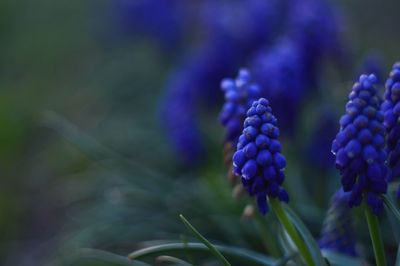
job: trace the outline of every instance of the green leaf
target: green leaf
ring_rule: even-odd
[[[182,221],[189,230],[194,234],[196,238],[204,244],[216,258],[220,261],[222,265],[229,266],[230,266],[230,264],[226,259],[211,243],[196,230],[182,214],[179,215],[179,216]]]
[[[162,256],[157,257],[156,261],[161,263],[164,262],[174,263],[174,265],[188,266],[192,266],[193,265],[181,259],[172,256],[168,256],[164,255]]]
[[[293,212],[289,206],[285,204],[284,206],[284,210],[285,210],[289,218],[299,232],[312,256],[315,265],[326,265],[326,263],[322,256],[320,249],[318,245],[310,232],[306,227],[299,217]]]
[[[148,264],[143,262],[137,261],[130,261],[127,257],[118,255],[116,254],[101,250],[94,249],[88,248],[84,248],[79,250],[79,251],[76,255],[73,260],[73,264],[71,265],[75,265],[81,261],[85,261],[85,265],[87,265],[88,261],[93,261],[91,262],[97,261],[107,263],[106,265],[130,266],[151,266]]]
[[[280,258],[279,261],[280,262],[278,265],[282,266],[286,265],[287,260],[292,260],[297,264],[301,265],[303,263],[303,259],[302,259],[298,249],[293,241],[290,237],[286,230],[282,227],[278,234],[279,243],[281,247],[286,255],[284,258]]]
[[[400,212],[391,199],[385,195],[383,195],[383,198],[384,202],[387,207],[394,215],[399,221],[400,223]]]
[[[306,265],[313,266],[317,266],[314,261],[312,257],[311,253],[308,249],[302,238],[299,234],[298,231],[289,218],[284,208],[282,202],[277,199],[269,199],[270,204],[281,224],[284,228],[289,237],[293,242]]]
[[[196,254],[206,256],[209,252],[208,248],[201,243],[189,243],[191,242],[185,244],[181,243],[172,243],[164,244],[153,246],[139,250],[135,251],[128,256],[131,260],[140,259],[162,255],[169,254],[176,254],[177,252],[183,254],[186,252],[192,254],[192,255]],[[277,261],[271,258],[258,253],[252,251],[239,248],[225,246],[215,245],[214,246],[216,249],[227,257],[234,261],[239,265],[254,266],[273,266],[277,265]]]
[[[362,261],[359,259],[346,255],[341,254],[339,253],[326,250],[322,251],[323,255],[327,258],[332,266],[344,266],[342,265],[351,266],[360,266],[362,265]]]
[[[364,207],[365,215],[367,222],[374,253],[376,264],[378,266],[383,266],[387,265],[386,263],[386,259],[384,247],[380,231],[378,217],[374,214],[372,212],[370,207],[365,203],[363,207]]]

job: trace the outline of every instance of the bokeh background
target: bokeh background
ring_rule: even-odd
[[[208,88],[213,95],[198,105],[192,120],[197,121],[203,144],[201,155],[187,156],[174,148],[163,115],[171,97],[168,86],[172,79],[181,79],[186,73],[179,73],[179,67],[188,55],[206,41],[212,28],[212,17],[218,16],[218,12],[202,14],[209,1],[92,0],[24,1],[2,0],[0,4],[0,232],[0,265],[89,265],[94,262],[79,262],[74,258],[82,247],[97,248],[124,255],[141,246],[142,241],[158,239],[177,239],[187,233],[176,216],[183,212],[206,235],[215,241],[262,251],[262,240],[257,238],[256,225],[240,218],[245,203],[233,200],[222,160],[223,130],[218,121],[223,95],[218,85]],[[340,67],[328,65],[319,76],[321,90],[309,94],[301,106],[294,134],[282,142],[288,158],[289,191],[298,210],[317,236],[331,195],[338,188],[339,178],[330,159],[330,142],[338,128],[336,122],[343,109],[351,84],[369,62],[386,76],[392,64],[399,59],[400,32],[398,26],[399,1],[343,0],[331,2],[340,11],[341,35],[345,55]],[[310,140],[315,133],[325,138],[320,142],[329,144],[321,154],[310,155]],[[319,168],[313,159],[322,157],[327,165]],[[234,78],[239,66],[232,65],[229,76]],[[281,11],[274,10],[279,17]]]

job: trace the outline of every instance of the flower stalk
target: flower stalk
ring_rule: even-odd
[[[372,213],[369,206],[364,206],[366,219],[367,221],[371,239],[373,247],[376,263],[377,266],[387,266],[386,261],[382,239],[380,233],[378,220],[377,216]]]
[[[298,233],[296,229],[290,221],[283,208],[280,201],[276,199],[270,198],[270,203],[272,208],[277,216],[279,220],[294,243],[299,251],[299,252],[306,264],[311,266],[315,265],[312,258],[311,254],[307,248],[304,242]]]

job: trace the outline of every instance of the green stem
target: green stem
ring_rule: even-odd
[[[296,246],[307,265],[311,266],[315,264],[314,263],[311,254],[307,248],[304,242],[293,225],[290,221],[284,210],[281,205],[281,201],[274,199],[270,199],[270,203],[279,220],[284,227],[287,232]]]
[[[365,214],[367,221],[369,229],[371,239],[374,251],[375,258],[377,266],[386,266],[386,260],[384,252],[384,249],[380,233],[378,220],[376,216],[372,213],[369,206],[365,205]]]

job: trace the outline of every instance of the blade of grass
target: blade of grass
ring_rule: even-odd
[[[231,265],[221,253],[204,237],[196,230],[182,214],[179,215],[179,216],[182,221],[189,230],[194,234],[196,238],[204,244],[216,258],[220,261],[222,265],[226,266],[230,266]]]
[[[391,199],[385,195],[383,197],[384,202],[387,207],[394,215],[399,221],[400,223],[400,212]]]
[[[193,258],[190,256],[189,251],[188,253],[186,249],[185,252],[187,259],[189,262],[189,263],[194,265]],[[183,235],[181,235],[181,240],[184,245],[185,249],[187,246],[188,242],[187,238]]]
[[[357,258],[346,255],[341,254],[339,253],[326,250],[325,249],[322,253],[329,261],[332,266],[340,266],[344,265],[349,266],[358,266],[362,265],[362,260],[361,260]]]
[[[170,256],[163,255],[156,258],[156,262],[161,262],[159,263],[166,262],[173,263],[177,265],[187,266],[191,266],[194,264],[191,264],[181,259],[171,256]]]
[[[170,243],[152,246],[132,252],[128,257],[130,260],[141,259],[174,253],[180,253],[189,252],[193,254],[201,254],[204,256],[209,252],[208,248],[202,243],[196,243],[190,242],[186,244],[180,243]],[[242,263],[239,265],[254,266],[272,266],[276,265],[276,260],[253,251],[243,249],[239,248],[226,246],[214,245],[215,248],[229,258],[236,261]]]
[[[130,266],[151,266],[148,264],[143,262],[137,261],[131,261],[125,257],[109,252],[101,250],[94,249],[88,248],[81,248],[74,259],[74,261],[83,260],[95,260],[99,261],[106,262],[111,265]]]

